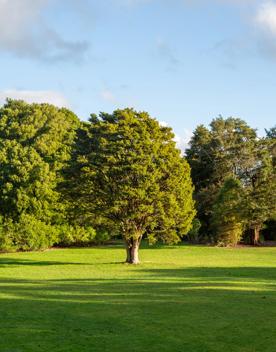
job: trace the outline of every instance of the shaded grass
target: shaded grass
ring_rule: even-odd
[[[228,249],[193,246],[160,247],[156,249],[144,248],[141,252],[143,265],[133,266],[120,264],[124,258],[124,250],[116,246],[112,247],[55,250],[42,253],[28,253],[0,255],[0,352],[63,351],[82,352],[95,351],[192,351],[209,352],[224,351],[251,352],[255,351],[274,352],[276,344],[276,248],[256,248]]]

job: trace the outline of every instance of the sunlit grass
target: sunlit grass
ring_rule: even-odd
[[[195,246],[163,247],[152,248],[144,247],[141,251],[142,265],[134,266],[122,264],[124,257],[124,250],[119,246],[112,247],[73,249],[61,249],[38,253],[0,254],[0,279],[1,283],[0,296],[0,352],[64,351],[81,352],[100,351],[189,351],[212,352],[229,351],[246,352],[265,351],[274,352],[276,344],[276,248],[251,248],[229,249]]]

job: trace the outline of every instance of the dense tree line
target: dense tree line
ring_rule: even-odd
[[[209,128],[202,125],[197,127],[184,157],[177,148],[171,128],[164,127],[146,113],[128,109],[115,111],[111,114],[102,113],[98,116],[92,114],[88,122],[80,121],[76,115],[67,109],[45,104],[28,104],[22,101],[7,100],[6,104],[0,108],[0,250],[4,251],[45,249],[53,245],[77,245],[103,241],[114,236],[122,238],[126,245],[127,263],[139,263],[138,251],[142,238],[147,238],[150,243],[161,241],[171,244],[176,243],[188,233],[187,240],[211,242],[221,245],[235,245],[241,240],[249,240],[254,244],[260,243],[260,234],[265,234],[270,239],[274,239],[276,211],[276,183],[275,179],[276,149],[276,127],[266,131],[266,137],[258,138],[255,130],[239,119],[218,117],[212,121]]]
[[[138,263],[138,250],[142,237],[147,237],[150,242],[161,240],[167,243],[175,243],[190,230],[195,213],[190,167],[177,148],[172,131],[169,127],[163,127],[146,113],[139,113],[130,109],[118,110],[111,114],[91,115],[89,122],[81,122],[72,112],[46,104],[28,104],[24,102],[9,100],[0,110],[0,249],[5,250],[23,250],[42,249],[57,244],[73,244],[88,243],[118,233],[126,243],[127,263]]]
[[[224,245],[237,244],[241,239],[249,241],[253,244],[260,244],[260,232],[269,224],[273,232],[273,222],[276,218],[276,172],[275,161],[276,149],[275,128],[266,131],[266,137],[258,138],[255,130],[248,126],[245,121],[233,118],[224,119],[220,117],[211,122],[209,129],[202,125],[198,126],[194,132],[189,147],[186,151],[186,156],[192,170],[192,177],[195,188],[195,196],[198,217],[201,226],[197,233],[197,240],[210,241]]]

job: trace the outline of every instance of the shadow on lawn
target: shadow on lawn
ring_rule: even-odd
[[[28,259],[21,258],[23,259],[0,257],[0,268],[3,267],[20,266],[45,266],[66,265],[105,265],[120,264],[123,262],[115,262],[97,263],[77,262],[73,262],[53,261],[39,261]]]
[[[75,264],[79,264],[77,263],[71,263],[55,261],[39,261],[27,259],[7,258],[1,258],[0,256],[0,267],[11,266],[20,266],[18,265],[27,266],[43,266],[56,265]]]
[[[276,310],[276,269],[271,267],[215,268],[147,269],[140,267],[132,278],[105,279],[81,278],[43,280],[5,279],[0,280],[2,299],[0,305],[1,320],[0,325],[0,351],[18,351],[22,352],[43,351],[57,352],[62,351],[84,352],[93,351],[116,351],[153,352],[158,351],[219,352],[223,350],[239,352],[244,351],[256,351],[273,352],[276,344],[275,324]]]
[[[188,278],[215,279],[220,280],[222,279],[233,280],[241,278],[245,278],[255,280],[269,280],[273,279],[276,280],[276,267],[191,267],[187,268],[167,269],[159,268],[161,269],[144,269],[143,271],[149,275],[154,277],[156,276],[161,277],[176,278],[183,279]]]

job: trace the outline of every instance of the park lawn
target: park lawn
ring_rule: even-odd
[[[199,246],[151,247],[144,247],[140,253],[143,264],[136,266],[122,264],[125,255],[123,247],[117,246],[75,249],[60,249],[41,252],[6,254],[0,255],[0,352],[70,352],[94,352],[98,351],[125,352],[159,352],[163,351],[214,352],[276,352],[276,248],[245,248],[231,249]]]

